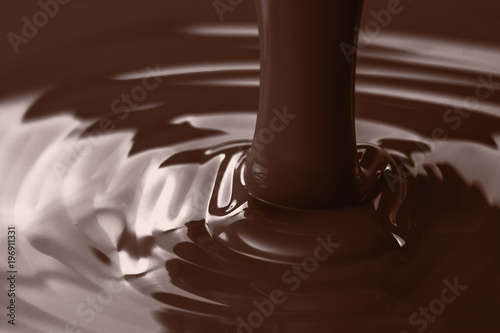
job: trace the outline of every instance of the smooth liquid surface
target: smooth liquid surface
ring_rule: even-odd
[[[225,251],[205,222],[240,220],[245,212],[260,212],[254,206],[247,208],[247,199],[238,192],[217,194],[217,204],[207,213],[219,167],[222,163],[222,189],[238,189],[233,173],[253,134],[258,88],[258,49],[254,26],[241,25],[236,36],[233,29],[206,30],[184,26],[169,32],[169,55],[161,63],[163,82],[124,119],[109,112],[112,101],[142,83],[144,67],[157,65],[147,54],[133,70],[111,74],[94,62],[90,73],[73,76],[49,89],[18,97],[4,97],[2,105],[2,220],[17,224],[19,235],[22,313],[21,332],[63,332],[69,320],[86,332],[235,332],[239,315],[246,318],[255,309],[254,300],[262,301],[275,287],[287,292],[288,299],[256,332],[331,332],[333,327],[340,332],[413,332],[422,325],[411,326],[408,317],[441,296],[444,279],[455,280],[469,287],[432,322],[428,321],[427,332],[495,332],[499,300],[498,279],[499,188],[497,173],[500,157],[498,153],[498,98],[494,93],[454,130],[457,119],[445,122],[442,115],[451,105],[463,103],[465,96],[474,95],[479,74],[498,82],[495,47],[478,45],[471,55],[467,44],[405,34],[382,34],[360,58],[358,74],[358,141],[376,143],[403,157],[412,154],[409,200],[419,237],[401,249],[392,239],[380,244],[352,245],[352,230],[337,230],[334,240],[341,245],[333,267],[319,269],[294,292],[280,279],[292,264],[272,265]],[[92,140],[80,137],[84,129],[100,129],[98,120],[105,116],[117,127]],[[172,164],[174,154],[220,146],[214,154],[188,154],[176,159],[190,164]],[[90,304],[104,289],[112,298],[94,308]],[[449,138],[431,140],[434,129],[441,127]],[[70,168],[59,178],[53,166],[56,161]],[[70,151],[79,145],[88,149],[75,158]],[[54,73],[45,83],[53,83],[65,75]],[[342,259],[340,249],[352,249]],[[195,45],[208,53],[194,52]],[[129,43],[138,47],[140,38]],[[279,250],[289,243],[275,244]],[[185,54],[193,56],[188,63]],[[303,250],[313,252],[314,246]]]
[[[252,147],[248,155],[245,181],[249,193],[261,200],[282,206],[306,209],[330,209],[358,203],[366,194],[360,191],[361,184],[366,183],[357,161],[354,127],[354,93],[355,59],[348,61],[339,47],[341,43],[356,44],[355,28],[359,23],[363,6],[360,0],[352,1],[348,0],[338,1],[317,0],[311,3],[300,1],[256,1],[260,46],[260,89],[257,122]]]

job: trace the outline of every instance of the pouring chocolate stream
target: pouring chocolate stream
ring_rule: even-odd
[[[252,195],[263,201],[282,206],[307,209],[325,209],[339,207],[358,203],[369,194],[388,161],[387,156],[379,156],[368,169],[360,168],[356,146],[354,124],[354,95],[355,61],[348,62],[338,45],[343,42],[356,44],[355,26],[359,24],[363,1],[339,1],[317,0],[308,2],[297,0],[256,0],[261,48],[261,66],[260,97],[257,124],[252,147],[248,157],[245,178],[247,188]]]

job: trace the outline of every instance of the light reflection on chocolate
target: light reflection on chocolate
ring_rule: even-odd
[[[479,75],[500,82],[496,58],[499,52],[494,15],[500,4],[489,2],[482,8],[469,2],[441,1],[404,2],[405,10],[361,53],[357,70],[356,123],[357,141],[379,145],[403,162],[409,189],[402,212],[411,212],[413,227],[409,239],[405,233],[412,225],[377,230],[373,219],[357,220],[331,231],[340,212],[324,212],[307,223],[317,221],[340,247],[294,292],[282,278],[294,262],[301,262],[317,247],[316,238],[309,237],[302,247],[283,242],[254,243],[254,249],[266,249],[252,258],[232,251],[217,227],[224,223],[239,227],[276,225],[293,236],[293,228],[285,229],[282,216],[248,197],[235,170],[252,137],[258,98],[258,45],[253,4],[245,1],[228,17],[228,28],[201,34],[194,27],[219,25],[210,2],[196,1],[138,4],[111,1],[96,6],[73,1],[15,56],[7,51],[1,74],[9,83],[2,88],[0,120],[1,221],[17,225],[19,237],[20,293],[19,332],[59,332],[71,328],[70,323],[84,332],[237,332],[238,317],[245,319],[278,288],[287,298],[254,332],[415,332],[424,326],[408,323],[411,315],[441,296],[445,279],[467,285],[467,289],[426,327],[426,332],[496,332],[499,297],[498,241],[500,214],[498,131],[500,127],[497,89],[455,130],[443,118],[444,111],[475,93]],[[142,82],[141,70],[158,65],[163,69],[179,69],[178,74],[161,76],[164,81],[125,120],[111,111],[111,102]],[[21,27],[19,18],[33,11],[18,5],[0,24],[5,33]],[[100,118],[110,119],[114,127],[92,141],[82,134],[99,128]],[[352,214],[373,216],[377,197]],[[371,10],[383,9],[387,3],[376,0],[365,9],[365,23]],[[102,290],[110,290],[111,301],[104,306],[96,298]],[[407,243],[402,248],[389,233],[400,231]],[[60,178],[53,168],[57,161],[69,167]],[[427,14],[443,19],[423,24],[419,21]],[[448,138],[432,138],[435,128],[442,128]],[[116,281],[122,288],[115,294],[105,281]],[[188,65],[201,65],[192,73],[181,72]],[[87,152],[74,155],[77,148],[90,147]],[[327,228],[321,220],[334,219]],[[268,253],[275,253],[275,262],[270,262]],[[211,70],[198,70],[209,63]],[[305,213],[288,215],[299,219]],[[213,154],[200,153],[211,147]]]

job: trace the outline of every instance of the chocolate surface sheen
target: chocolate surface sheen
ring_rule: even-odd
[[[258,13],[261,51],[260,99],[257,123],[252,149],[248,157],[245,177],[247,186],[251,194],[264,201],[279,205],[298,208],[331,208],[359,202],[363,195],[360,191],[361,174],[356,149],[354,125],[354,83],[355,61],[347,61],[339,45],[343,42],[355,45],[355,26],[359,24],[363,1],[331,1],[323,0],[307,1],[294,0],[256,1]]]

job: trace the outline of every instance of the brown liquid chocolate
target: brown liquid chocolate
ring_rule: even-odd
[[[111,0],[103,2],[68,2],[16,55],[5,37],[1,55],[0,134],[1,244],[5,244],[6,225],[16,225],[19,268],[17,327],[11,327],[3,317],[0,330],[36,333],[70,332],[223,333],[449,333],[498,333],[500,226],[499,168],[500,88],[498,17],[500,3],[444,0],[399,1],[403,10],[367,42],[366,24],[382,26],[388,1],[366,1],[361,26],[363,41],[356,66],[356,140],[372,144],[356,147],[354,138],[352,89],[353,69],[337,46],[340,40],[354,43],[355,35],[341,27],[353,26],[360,9],[353,1],[259,1],[260,25],[268,21],[262,55],[272,66],[259,72],[259,45],[253,1],[225,1],[224,23],[208,0],[131,2]],[[2,33],[21,32],[23,15],[30,19],[40,8],[38,2],[12,2],[10,10],[0,12]],[[255,141],[284,107],[296,117],[261,150],[252,142],[256,110],[259,114]],[[123,94],[131,94],[148,77],[163,81],[133,108],[120,101],[118,113],[110,105]],[[394,169],[362,191],[370,194],[358,205],[346,205],[358,199],[356,170],[371,180],[376,166],[389,165]],[[463,103],[476,96],[476,87],[483,97],[475,110],[464,109]],[[61,178],[54,177],[54,163],[72,161]],[[278,206],[324,208],[347,203],[334,209],[298,210]],[[392,155],[387,164],[376,145]],[[75,157],[73,148],[87,148],[91,149]],[[245,167],[245,154],[253,143],[253,150]],[[1,306],[7,306],[4,289],[2,284]],[[159,66],[152,76],[141,72]],[[36,90],[37,95],[11,96]],[[259,75],[263,81],[259,104]],[[240,175],[247,168],[246,184]],[[89,140],[88,133],[101,133]]]
[[[348,0],[339,1],[319,0],[312,1],[290,0],[265,1],[256,1],[260,33],[261,59],[260,99],[256,130],[253,145],[249,155],[245,178],[247,186],[251,194],[262,200],[284,206],[299,208],[330,208],[358,202],[360,195],[359,191],[360,173],[357,158],[353,118],[354,108],[354,83],[355,61],[348,62],[338,45],[344,42],[355,44],[355,26],[359,24],[363,2]]]

